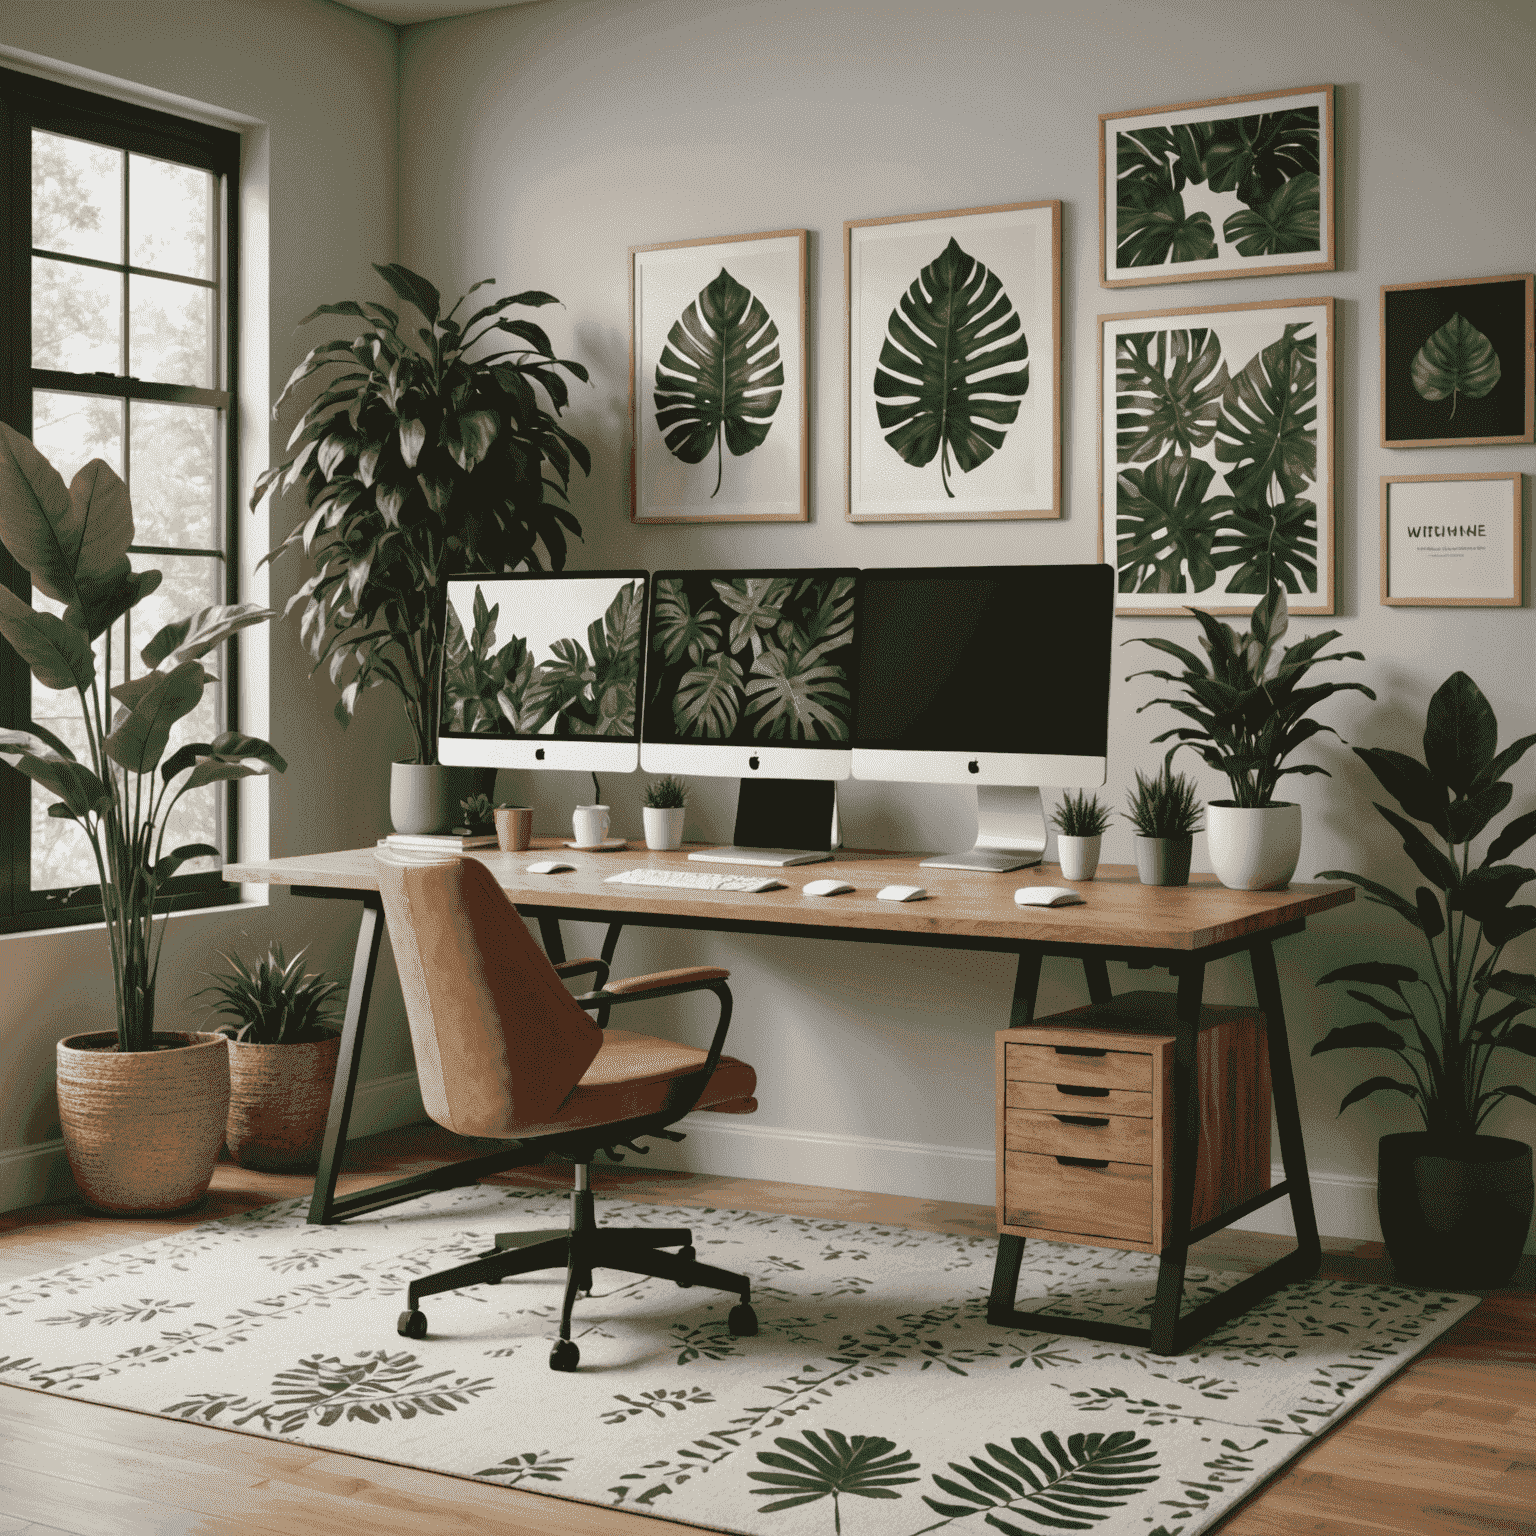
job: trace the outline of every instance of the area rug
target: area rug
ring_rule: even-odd
[[[564,1226],[567,1204],[559,1194],[483,1186],[438,1194],[330,1228],[305,1225],[305,1201],[287,1200],[124,1251],[0,1286],[0,1382],[754,1536],[900,1536],[1092,1530],[1111,1536],[1193,1536],[1214,1523],[1477,1303],[1472,1297],[1323,1280],[1290,1286],[1181,1357],[985,1323],[994,1241],[867,1224],[599,1199],[602,1222],[692,1227],[700,1260],[750,1275],[760,1334],[736,1340],[725,1325],[734,1296],[601,1270],[576,1315],[582,1368],[573,1375],[548,1370],[564,1278],[554,1272],[427,1298],[428,1337],[408,1342],[394,1331],[409,1279],[482,1253],[496,1231]],[[1018,1304],[1144,1325],[1155,1280],[1155,1260],[1112,1250],[1029,1243]],[[1240,1275],[1190,1271],[1187,1306],[1239,1280]]]

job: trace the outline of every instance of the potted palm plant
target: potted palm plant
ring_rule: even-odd
[[[1051,822],[1057,830],[1058,861],[1064,878],[1075,881],[1090,881],[1094,878],[1100,857],[1103,835],[1109,825],[1111,810],[1100,802],[1097,795],[1080,790],[1076,795],[1066,794],[1053,812]]]
[[[35,609],[0,583],[0,631],[45,687],[78,695],[87,754],[83,762],[63,740],[42,728],[0,732],[0,759],[57,797],[48,813],[79,825],[95,856],[114,983],[116,1030],[74,1034],[57,1047],[57,1088],[65,1149],[77,1184],[89,1205],[108,1211],[181,1210],[204,1196],[223,1137],[229,1090],[227,1045],[218,1034],[155,1031],[156,981],[167,924],[153,922],[163,885],[190,859],[219,856],[210,844],[164,848],[170,816],[184,795],[215,783],[286,769],[285,762],[267,742],[232,731],[167,754],[172,727],[196,708],[211,677],[203,664],[234,632],[272,616],[256,605],[212,606],[161,628],[141,651],[144,673],[107,687],[92,643],[160,584],[159,571],[132,571],[127,556],[135,529],[127,487],[101,459],[88,463],[68,486],[29,440],[0,422],[0,541],[44,596],[64,606],[62,615]]]
[[[1536,810],[1513,818],[1490,837],[1476,863],[1472,850],[1513,797],[1505,775],[1536,742],[1530,734],[1499,751],[1497,716],[1471,677],[1457,671],[1431,697],[1423,737],[1424,760],[1384,748],[1354,748],[1399,810],[1376,803],[1421,878],[1411,898],[1375,880],[1344,870],[1323,871],[1319,878],[1350,880],[1368,899],[1393,911],[1419,935],[1427,949],[1428,971],[1375,958],[1333,969],[1318,985],[1352,984],[1348,996],[1370,1010],[1370,1018],[1331,1030],[1311,1054],[1342,1049],[1385,1049],[1400,1056],[1410,1077],[1372,1076],[1345,1094],[1339,1111],[1380,1092],[1398,1094],[1415,1104],[1424,1130],[1385,1135],[1379,1144],[1378,1207],[1384,1239],[1399,1277],[1434,1286],[1495,1286],[1507,1281],[1521,1253],[1533,1211],[1532,1148],[1524,1142],[1481,1133],[1483,1125],[1505,1100],[1536,1101],[1528,1087],[1489,1079],[1498,1052],[1536,1056],[1536,1030],[1521,1018],[1536,1002],[1536,975],[1500,968],[1505,947],[1536,927],[1536,906],[1512,904],[1536,871],[1505,861],[1536,834]]]
[[[1194,832],[1200,830],[1201,807],[1192,781],[1166,763],[1156,775],[1149,778],[1138,770],[1126,815],[1135,828],[1135,855],[1141,882],[1148,885],[1181,886],[1188,883]]]
[[[1152,669],[1130,676],[1148,675],[1183,688],[1184,698],[1155,698],[1137,710],[1167,704],[1191,723],[1162,732],[1154,741],[1176,740],[1167,757],[1187,746],[1228,779],[1232,796],[1208,804],[1208,842],[1213,868],[1224,885],[1241,890],[1274,889],[1288,884],[1299,860],[1302,826],[1300,805],[1275,799],[1281,777],[1329,772],[1318,764],[1285,764],[1291,753],[1320,732],[1338,733],[1310,717],[1313,708],[1339,691],[1356,690],[1374,700],[1375,693],[1361,682],[1305,681],[1312,666],[1323,662],[1364,659],[1358,650],[1320,654],[1341,632],[1332,629],[1277,650],[1288,628],[1288,604],[1283,586],[1271,581],[1265,596],[1255,605],[1246,634],[1197,609],[1191,610],[1203,628],[1202,645],[1209,664],[1187,649],[1161,637],[1139,636],[1134,639],[1175,657],[1184,667],[1182,674]]]
[[[643,808],[644,835],[647,847],[652,850],[665,851],[680,849],[683,839],[688,791],[686,782],[679,777],[665,776],[651,781],[645,792]]]
[[[392,770],[391,816],[397,832],[442,832],[451,821],[456,798],[436,752],[442,708],[443,580],[450,572],[542,569],[540,550],[556,571],[564,566],[567,535],[581,532],[566,503],[572,462],[590,472],[589,452],[555,419],[569,401],[562,371],[585,382],[583,365],[556,356],[542,327],[506,311],[558,302],[548,293],[529,291],[497,299],[463,318],[459,314],[478,282],[445,313],[438,289],[399,263],[374,268],[399,298],[419,311],[426,325],[413,334],[395,310],[369,300],[320,305],[301,324],[331,313],[364,321],[362,333],[315,346],[295,370],[274,407],[274,418],[297,386],[320,370],[336,370],[298,418],[284,459],[258,477],[251,505],[302,484],[306,514],[268,559],[298,545],[316,566],[284,610],[303,604],[300,633],[317,669],[324,665],[341,691],[334,714],[345,727],[363,689],[386,684],[399,691],[414,740],[414,756]],[[512,344],[470,357],[484,342]],[[538,403],[542,390],[554,413]]]

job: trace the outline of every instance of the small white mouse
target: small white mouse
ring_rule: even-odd
[[[903,902],[926,899],[928,894],[925,887],[893,884],[883,888],[877,893],[878,899]]]
[[[804,895],[815,897],[826,897],[855,892],[855,886],[835,879],[820,879],[808,883],[801,888]]]
[[[1018,888],[1014,894],[1015,902],[1022,906],[1056,907],[1084,903],[1084,897],[1073,888],[1037,885]]]
[[[537,874],[554,874],[573,870],[574,866],[568,863],[557,860],[545,860],[525,866],[526,872]]]

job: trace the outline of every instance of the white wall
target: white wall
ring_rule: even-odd
[[[1338,302],[1337,619],[1380,703],[1345,696],[1325,714],[1350,740],[1413,749],[1429,692],[1454,668],[1470,670],[1500,713],[1505,740],[1532,728],[1532,610],[1386,610],[1377,603],[1378,479],[1382,474],[1536,469],[1531,447],[1390,452],[1378,448],[1376,304],[1381,283],[1523,271],[1532,267],[1536,124],[1530,109],[1536,14],[1526,0],[1441,6],[1422,0],[1297,0],[1287,5],[1061,0],[841,3],[824,0],[549,0],[406,30],[401,55],[401,260],[454,291],[481,277],[553,291],[568,307],[540,314],[561,347],[591,368],[595,388],[578,391],[571,428],[594,449],[594,474],[574,495],[587,538],[572,566],[1086,561],[1096,557],[1096,314],[1129,309],[1333,295]],[[843,219],[1045,198],[1064,200],[1065,506],[1062,522],[852,526],[843,521]],[[759,1068],[761,1112],[684,1146],[711,1169],[990,1201],[993,1030],[1004,1022],[1011,967],[996,957],[923,954],[849,945],[631,933],[619,953],[627,970],[706,959],[732,966],[742,999],[732,1045]],[[787,227],[811,229],[812,519],[808,525],[633,527],[627,521],[627,246]],[[1097,113],[1328,81],[1338,84],[1338,272],[1110,293],[1097,286]],[[1324,1230],[1371,1236],[1375,1141],[1384,1130],[1413,1128],[1409,1112],[1371,1105],[1335,1117],[1341,1092],[1383,1062],[1307,1055],[1326,1028],[1351,1016],[1312,984],[1331,965],[1408,947],[1372,906],[1324,917],[1279,952]],[[1401,881],[1406,864],[1376,825],[1367,776],[1337,742],[1316,754],[1335,777],[1298,780],[1307,820],[1301,873],[1341,866]],[[849,786],[844,834],[852,845],[937,848],[967,835],[964,792]],[[1110,793],[1118,803],[1134,768],[1156,765],[1149,737],[1171,721],[1133,712],[1152,692],[1141,681],[1115,689]],[[558,830],[587,781],[553,774],[529,785],[544,830]],[[699,782],[690,835],[729,835],[732,786]],[[639,777],[604,784],[621,831],[639,833]],[[1048,964],[1044,1008],[1082,1000],[1073,967]],[[1247,972],[1228,961],[1209,973],[1208,998],[1249,997]],[[1117,621],[1117,640],[1154,632],[1190,640],[1191,621]],[[1536,1113],[1514,1105],[1488,1128],[1532,1138]],[[1532,804],[1536,769],[1516,773],[1516,811]],[[1108,858],[1130,859],[1124,827],[1109,835]]]

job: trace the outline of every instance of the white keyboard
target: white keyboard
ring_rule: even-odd
[[[716,890],[757,893],[784,888],[785,882],[769,876],[722,874],[666,869],[635,868],[605,877],[605,883],[612,883],[698,890]]]

